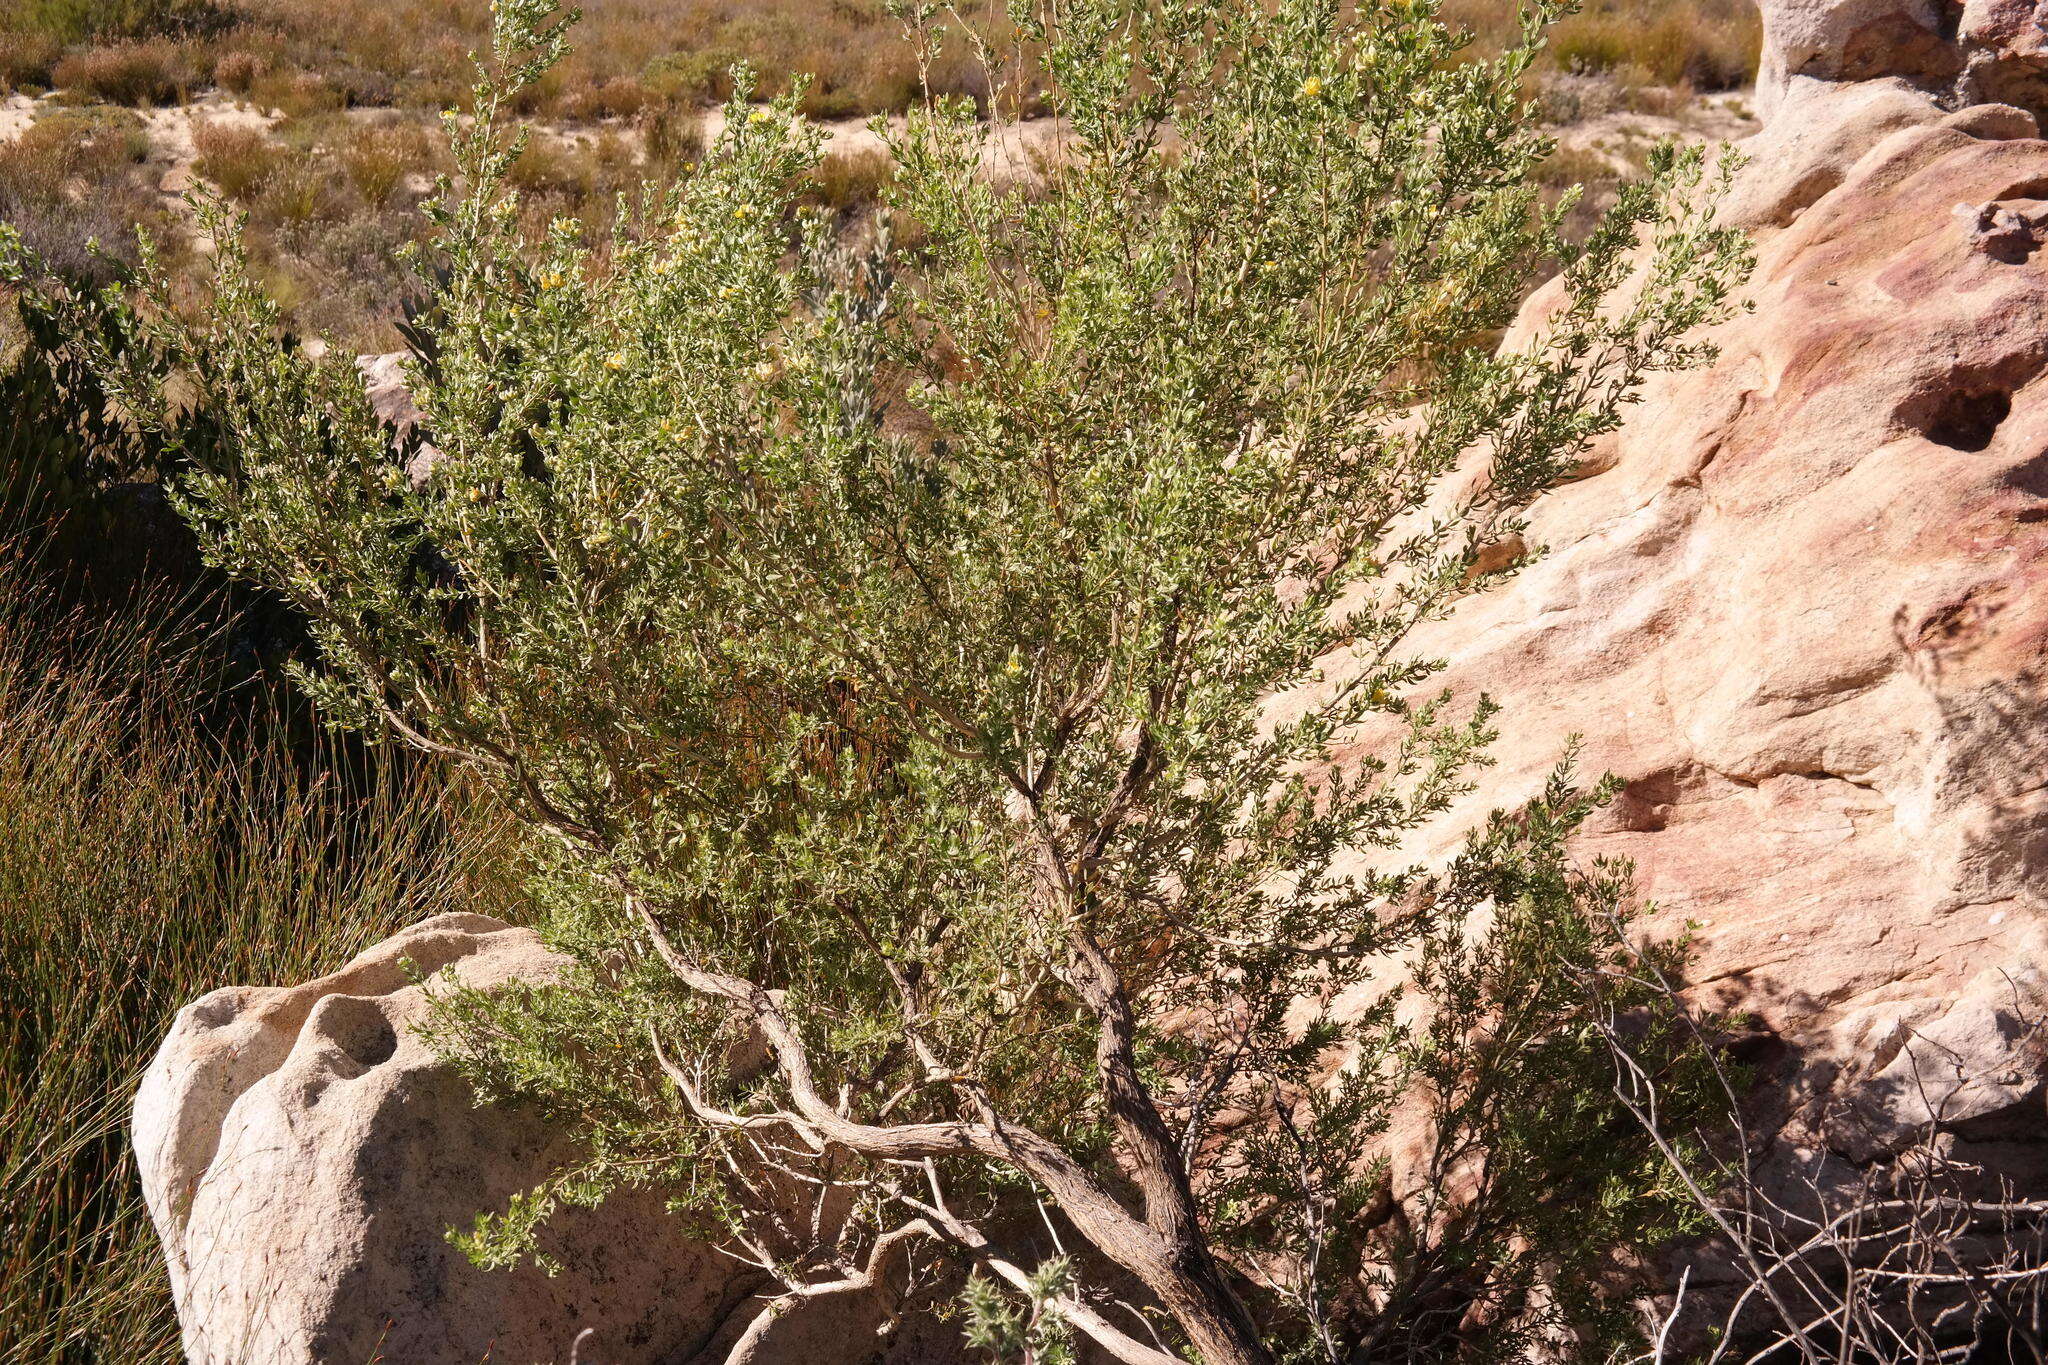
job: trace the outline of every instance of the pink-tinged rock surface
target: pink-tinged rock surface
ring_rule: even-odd
[[[1699,924],[1695,978],[1708,1001],[1754,1012],[1793,1057],[1782,1142],[1826,1145],[1850,1162],[1897,1150],[1936,1117],[1947,1128],[2024,1115],[2042,1137],[2042,1063],[2026,1025],[2048,1015],[2048,406],[2048,151],[2022,111],[1979,106],[1951,116],[1881,85],[1808,105],[1838,119],[1796,130],[1813,155],[1804,172],[1783,156],[1752,165],[1733,210],[1759,228],[1753,312],[1721,326],[1712,367],[1657,379],[1623,428],[1594,451],[1589,474],[1536,506],[1531,534],[1549,553],[1508,583],[1474,596],[1416,640],[1416,653],[1449,660],[1444,685],[1502,701],[1504,736],[1483,788],[1418,851],[1442,855],[1484,810],[1532,796],[1570,734],[1584,736],[1583,771],[1617,773],[1627,789],[1581,838],[1581,853],[1631,859],[1662,931]],[[1538,330],[1548,299],[1537,296],[1510,345]]]

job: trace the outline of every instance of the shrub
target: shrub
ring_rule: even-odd
[[[254,212],[268,222],[282,224],[301,224],[317,219],[329,219],[343,217],[353,207],[328,168],[310,158],[284,158],[265,179],[254,203]]]
[[[182,102],[207,79],[203,48],[167,37],[121,42],[74,52],[59,60],[52,72],[53,83],[69,92],[124,105],[162,105]]]
[[[1550,59],[1562,70],[1578,74],[1600,74],[1629,69],[1640,71],[1642,79],[1668,86],[1685,85],[1706,91],[1733,88],[1753,79],[1761,40],[1761,22],[1749,5],[1727,5],[1724,0],[1688,0],[1668,6],[1607,3],[1560,22],[1550,44]]]
[[[196,121],[192,132],[196,154],[194,169],[230,198],[245,202],[254,198],[279,167],[284,154],[263,129],[211,120]]]
[[[542,134],[532,137],[507,172],[510,183],[527,195],[560,197],[580,201],[590,196],[598,184],[598,171],[593,158],[574,142]]]
[[[1621,21],[1582,14],[1560,22],[1550,39],[1550,55],[1561,69],[1576,74],[1607,73],[1626,65],[1632,60],[1637,34],[1629,25]]]
[[[103,107],[53,109],[44,113],[5,152],[40,167],[39,173],[55,183],[75,175],[100,179],[122,167],[143,163],[151,149],[144,122],[129,110]]]
[[[374,207],[385,204],[409,174],[428,174],[437,168],[437,148],[424,129],[417,123],[402,118],[370,125],[352,125],[342,132],[334,151],[349,181],[368,204]]]
[[[559,100],[558,109],[562,116],[572,119],[591,121],[615,118],[630,118],[638,114],[650,103],[652,96],[640,82],[630,77],[614,77],[600,83],[578,87],[564,94]]]
[[[0,93],[19,91],[38,91],[51,84],[53,68],[62,55],[62,44],[53,38],[41,34],[13,29],[0,22]]]
[[[730,48],[715,47],[701,51],[668,53],[651,59],[643,70],[641,83],[653,94],[672,103],[685,104],[727,100],[731,95],[730,71],[740,57]]]
[[[1596,149],[1577,147],[1565,147],[1555,150],[1536,170],[1536,181],[1547,188],[1560,189],[1576,186],[1610,186],[1622,177],[1609,157]]]
[[[223,54],[215,65],[215,81],[221,88],[235,94],[246,95],[251,91],[256,81],[268,72],[268,62],[262,55],[244,50],[238,50]]]
[[[703,122],[694,109],[674,103],[664,103],[646,110],[641,119],[642,145],[656,177],[674,178],[702,157],[705,149]]]
[[[246,94],[253,104],[288,118],[297,118],[340,109],[347,103],[344,94],[320,75],[304,71],[274,70],[255,75]]]
[[[516,1091],[552,1107],[586,1144],[561,1177],[462,1240],[488,1266],[530,1255],[538,1217],[628,1184],[657,1185],[699,1223],[725,1227],[794,1302],[830,1291],[888,1241],[923,1236],[1000,1278],[966,1303],[976,1333],[997,1339],[1037,1285],[1055,1317],[1122,1360],[1159,1360],[1096,1309],[1110,1286],[1141,1299],[1166,1342],[1220,1365],[1356,1347],[1386,1360],[1502,1359],[1573,1327],[1600,1348],[1628,1333],[1602,1283],[1614,1262],[1671,1231],[1678,1212],[1654,1146],[1625,1126],[1592,1015],[1636,1012],[1653,1069],[1683,1079],[1696,1051],[1624,973],[1626,886],[1610,869],[1576,869],[1562,843],[1598,800],[1561,777],[1520,812],[1493,819],[1438,877],[1407,871],[1387,852],[1467,787],[1493,734],[1490,708],[1436,697],[1409,633],[1482,583],[1480,555],[1607,430],[1648,373],[1695,360],[1690,327],[1722,316],[1745,246],[1714,226],[1699,152],[1661,151],[1581,251],[1561,241],[1530,180],[1548,144],[1522,121],[1529,49],[1466,65],[1428,8],[1239,0],[1195,8],[1068,0],[1023,15],[1053,98],[1080,134],[1032,199],[1001,195],[980,174],[987,131],[964,100],[920,107],[898,138],[885,204],[923,226],[914,257],[881,234],[855,248],[793,203],[822,146],[789,94],[767,109],[737,99],[703,165],[600,256],[568,222],[528,239],[504,111],[564,47],[549,0],[499,0],[490,66],[454,148],[466,198],[433,209],[435,277],[415,395],[444,458],[423,488],[408,483],[346,360],[287,352],[230,224],[210,210],[218,267],[207,324],[189,332],[166,313],[155,342],[239,444],[181,489],[215,561],[307,606],[319,655],[306,683],[333,722],[456,754],[537,831],[549,935],[583,965],[566,984],[453,1000],[439,1035],[487,1095]],[[1563,259],[1563,302],[1529,352],[1493,356],[1469,337],[1510,319],[1531,266]],[[747,1188],[753,1161],[812,1182],[846,1217],[799,1228]],[[1428,1119],[1418,1189],[1393,1190],[1374,1154],[1404,1096]],[[169,377],[117,373],[118,398],[143,421],[163,410]],[[722,1061],[751,1036],[770,1054],[758,1075],[734,1076]],[[1405,956],[1417,1009],[1396,1008],[1384,964]],[[1343,773],[1326,762],[1339,739],[1375,756]],[[1472,450],[1488,452],[1484,478],[1446,488]],[[1076,1250],[1070,1262],[1043,1259],[1041,1226]]]
[[[864,148],[850,151],[835,151],[824,155],[810,173],[810,183],[804,196],[808,200],[838,213],[870,208],[877,204],[894,175],[894,160],[885,148]]]
[[[141,120],[130,111],[103,107],[51,109],[11,144],[0,144],[0,224],[10,224],[59,272],[71,278],[107,281],[125,264],[135,263],[135,229],[139,223],[163,226],[157,200],[139,172],[150,146]]]
[[[137,38],[218,28],[226,17],[211,0],[22,0],[17,25],[24,31],[64,44],[110,38]]]

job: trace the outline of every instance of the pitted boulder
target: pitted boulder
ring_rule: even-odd
[[[323,1365],[379,1359],[434,1365],[474,1365],[478,1361],[567,1362],[580,1335],[583,1362],[684,1361],[727,1323],[757,1287],[734,1261],[679,1235],[657,1200],[616,1199],[598,1211],[566,1213],[549,1235],[548,1251],[563,1267],[553,1278],[533,1268],[488,1273],[471,1266],[443,1235],[543,1179],[560,1153],[547,1124],[532,1112],[476,1105],[467,1085],[412,1029],[431,1003],[419,977],[448,967],[468,986],[547,979],[561,964],[532,933],[477,914],[438,915],[376,946],[334,974],[296,987],[228,987],[183,1009],[144,1079],[135,1105],[134,1136],[147,1202],[165,1248],[189,1359],[197,1365]]]

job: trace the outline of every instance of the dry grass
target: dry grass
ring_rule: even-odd
[[[629,118],[664,103],[702,104],[729,95],[728,69],[745,60],[760,73],[762,94],[778,94],[800,79],[808,82],[805,111],[814,117],[836,118],[903,109],[918,93],[916,70],[883,0],[590,0],[576,34],[575,52],[524,99],[526,112],[586,120]],[[476,0],[389,0],[350,6],[318,0],[243,0],[244,22],[229,46],[273,66],[320,72],[358,103],[440,107],[455,100],[468,81],[467,53],[484,38],[484,6]],[[983,94],[981,75],[959,44],[937,64],[932,84],[947,93]],[[965,10],[978,28],[998,33],[1005,28],[1001,5],[985,1]]]
[[[345,127],[330,149],[357,194],[370,206],[377,209],[388,203],[409,177],[426,175],[440,166],[442,154],[440,145],[419,122],[396,119],[373,124],[351,123]]]
[[[1745,6],[1740,12],[1719,13],[1717,7],[1694,3],[1651,7],[1642,4],[1593,7],[1560,23],[1552,39],[1551,56],[1560,69],[1579,74],[1620,74],[1664,86],[1685,86],[1695,90],[1716,91],[1739,87],[1753,80],[1761,32],[1754,11]]]
[[[0,81],[27,88],[53,82],[117,103],[161,102],[210,81],[291,115],[362,105],[440,109],[458,101],[470,78],[466,55],[486,38],[484,0],[122,0],[19,0],[29,11],[0,20]],[[631,119],[666,105],[695,106],[727,97],[731,65],[744,60],[760,74],[760,92],[774,96],[803,81],[805,113],[830,120],[901,110],[921,93],[917,73],[885,0],[588,0],[570,58],[525,96],[525,112],[582,121]],[[1546,65],[1552,71],[1609,75],[1626,83],[1719,91],[1752,78],[1761,28],[1750,0],[1590,0],[1585,11],[1559,24]],[[1497,47],[1514,29],[1509,0],[1446,0],[1445,18],[1475,30],[1482,48]],[[930,81],[936,91],[986,98],[986,80],[958,40],[936,62]],[[968,25],[1001,41],[1010,29],[997,0],[974,0],[962,8]]]
[[[843,215],[872,208],[879,200],[883,188],[894,178],[894,163],[889,154],[881,148],[864,148],[853,151],[835,151],[827,154],[813,171],[804,197],[807,202],[823,206]]]
[[[64,44],[46,34],[10,31],[0,26],[0,93],[37,92],[49,87],[54,67],[63,55]]]
[[[1760,14],[1751,0],[1587,0],[1581,12],[1562,21],[1553,29],[1544,64],[1549,70],[1566,74],[1609,76],[1629,86],[1683,87],[1700,92],[1737,88],[1754,80],[1761,37]],[[1445,21],[1473,30],[1481,51],[1495,50],[1513,34],[1514,7],[1499,0],[1445,0]]]
[[[301,70],[264,70],[252,77],[246,90],[246,98],[255,106],[289,117],[299,117],[341,109],[351,102],[348,93],[319,74]]]
[[[33,5],[98,7],[92,20],[46,24],[48,31],[81,34],[69,48],[1,42],[0,79],[23,84],[60,76],[68,98],[144,102],[178,97],[205,79],[284,120],[275,136],[202,130],[198,171],[250,210],[258,266],[282,292],[296,328],[334,330],[343,345],[382,350],[395,342],[389,321],[405,284],[393,254],[421,231],[414,213],[421,189],[444,164],[436,137],[422,130],[426,112],[459,103],[468,80],[467,53],[484,40],[487,0],[16,0]],[[901,108],[919,96],[918,78],[885,0],[588,0],[571,57],[524,97],[525,112],[555,124],[555,133],[537,138],[514,172],[532,225],[562,214],[580,219],[602,252],[618,196],[646,178],[679,174],[703,153],[702,107],[730,94],[730,65],[751,62],[767,95],[805,83],[804,110],[815,118],[842,118]],[[1759,36],[1749,0],[1588,0],[1588,10],[1560,24],[1535,92],[1563,122],[1616,111],[1672,113],[1691,93],[1747,78]],[[31,238],[78,263],[86,237],[129,241],[128,209],[157,213],[116,185],[111,212],[99,196],[25,187],[17,165],[8,202],[31,201]],[[869,212],[888,171],[877,152],[836,153],[817,169],[804,197],[850,218]],[[1496,46],[1512,32],[1510,0],[1446,0],[1446,19],[1475,29],[1480,49]],[[984,98],[985,79],[958,43],[933,68],[936,89]],[[969,23],[1000,38],[1008,27],[995,0],[964,5]],[[1587,168],[1598,203],[1614,182]],[[1545,173],[1561,185],[1572,169],[1558,162]]]

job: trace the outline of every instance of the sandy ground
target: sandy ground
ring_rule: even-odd
[[[38,109],[38,102],[25,95],[15,93],[0,101],[0,143],[10,142],[33,122]]]
[[[1747,90],[1698,97],[1671,116],[1628,111],[1611,111],[1552,129],[1561,149],[1591,151],[1603,155],[1617,171],[1627,172],[1640,165],[1640,152],[1665,138],[1719,145],[1738,141],[1758,131],[1761,126],[1753,111],[1753,95]]]

